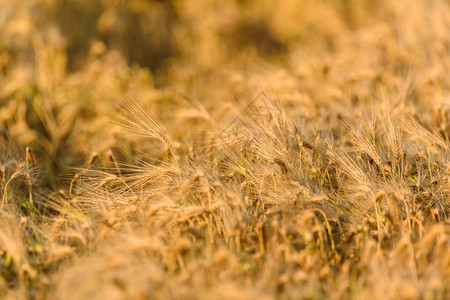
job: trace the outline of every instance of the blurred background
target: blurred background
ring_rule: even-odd
[[[8,150],[23,155],[24,146],[31,146],[47,171],[51,170],[48,181],[53,183],[67,166],[80,166],[93,151],[102,152],[118,143],[117,128],[111,125],[111,115],[120,103],[130,98],[148,106],[172,128],[177,128],[175,135],[183,136],[183,119],[173,120],[173,108],[196,100],[212,113],[221,102],[234,104],[247,101],[262,91],[275,96],[295,115],[327,123],[334,121],[329,116],[340,116],[353,113],[347,108],[391,100],[393,107],[408,108],[411,113],[420,113],[423,107],[427,108],[424,118],[433,119],[443,133],[447,135],[448,102],[449,78],[445,75],[450,66],[448,55],[450,48],[450,10],[448,1],[326,0],[269,0],[259,1],[243,0],[229,1],[207,0],[160,1],[146,0],[0,0],[0,129]]]

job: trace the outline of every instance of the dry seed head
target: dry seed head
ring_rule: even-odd
[[[95,161],[99,159],[99,154],[97,152],[93,152],[90,156],[89,160],[88,161],[88,166],[92,166],[95,162]]]
[[[28,218],[26,217],[21,217],[19,224],[19,229],[20,231],[24,231],[25,230],[27,226]]]
[[[155,115],[149,112],[145,112],[141,106],[135,102],[130,102],[126,104],[123,110],[124,115],[119,115],[119,117],[124,123],[125,128],[130,129],[133,133],[137,133],[142,136],[157,139],[163,142],[170,149],[172,149],[172,144],[168,136],[166,128],[160,124]]]
[[[380,190],[374,197],[374,203],[378,203],[383,197],[387,196],[385,191],[384,190]]]
[[[277,158],[276,158],[272,161],[279,166],[280,170],[281,171],[283,175],[287,175],[288,174],[288,170],[286,165],[281,159]]]
[[[32,164],[36,162],[36,159],[34,154],[31,148],[30,147],[26,147],[26,161],[27,165],[28,165]]]

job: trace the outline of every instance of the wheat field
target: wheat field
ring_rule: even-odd
[[[0,0],[0,299],[443,299],[450,299],[450,2],[445,0],[277,0],[251,1],[147,0]]]

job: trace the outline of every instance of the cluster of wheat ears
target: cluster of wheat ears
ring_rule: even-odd
[[[114,1],[94,5],[88,1],[67,1],[67,7],[54,1],[21,1],[0,1],[0,14],[0,299],[449,299],[450,291],[450,83],[447,72],[450,67],[450,9],[448,1],[307,1],[266,1],[262,6],[241,0],[226,4],[213,1],[202,3],[203,16],[195,8],[200,2]],[[135,39],[155,35],[145,24],[150,20],[170,32],[175,55],[153,73],[135,62],[155,68],[152,61],[139,60],[143,49],[116,48],[129,42],[129,29]],[[70,30],[70,24],[83,31],[83,25],[71,19],[68,8],[83,14],[86,24],[98,24],[87,42]],[[142,40],[143,45],[156,50],[152,40]],[[36,11],[47,16],[43,23]]]

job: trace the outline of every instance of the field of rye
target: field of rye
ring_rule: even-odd
[[[262,1],[178,0],[0,0],[0,299],[418,299],[450,299],[450,0],[266,0]]]

